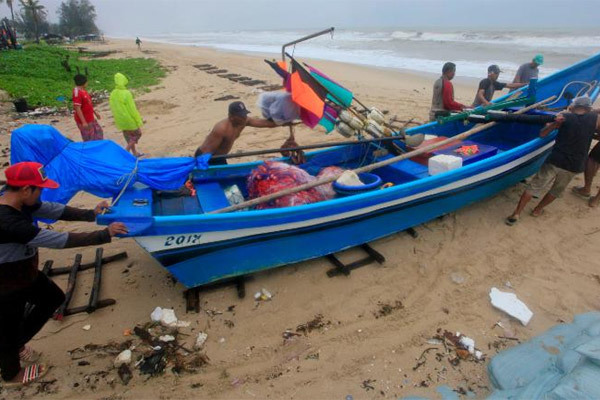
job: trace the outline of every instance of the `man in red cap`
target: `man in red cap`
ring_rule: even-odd
[[[5,170],[6,186],[0,194],[0,367],[3,387],[18,386],[32,382],[44,375],[47,369],[44,365],[36,363],[40,355],[26,345],[29,341],[44,325],[64,300],[64,292],[38,270],[38,247],[65,248],[109,243],[114,235],[128,233],[124,223],[116,222],[104,229],[88,233],[69,233],[39,228],[34,222],[34,218],[42,218],[72,221],[94,221],[96,216],[109,206],[106,201],[101,202],[94,210],[85,210],[50,202],[43,202],[39,200],[43,188],[53,189],[59,186],[57,182],[47,178],[41,164],[34,162],[23,162],[12,165]],[[26,314],[25,309],[27,303],[31,306],[31,311]]]

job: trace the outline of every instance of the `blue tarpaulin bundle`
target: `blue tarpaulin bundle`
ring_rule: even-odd
[[[490,379],[496,389],[489,398],[494,400],[517,399],[539,400],[546,399],[558,400],[579,399],[600,399],[600,312],[591,312],[575,316],[573,324],[560,324],[527,342],[496,355],[489,364]]]
[[[25,125],[12,132],[11,143],[11,164],[26,161],[35,161],[44,165],[48,177],[59,182],[60,188],[52,190],[45,190],[42,195],[43,201],[54,201],[66,204],[77,192],[82,190],[100,197],[114,197],[127,185],[131,185],[137,181],[157,190],[177,190],[184,184],[188,175],[195,167],[205,169],[210,155],[204,155],[195,159],[191,157],[137,159],[117,144],[109,140],[82,142],[74,142],[65,137],[51,125]],[[133,179],[128,178],[133,174]]]

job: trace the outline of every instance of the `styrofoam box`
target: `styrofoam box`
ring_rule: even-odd
[[[462,167],[462,158],[460,157],[449,155],[437,155],[432,157],[428,161],[428,169],[430,175],[434,175],[449,171],[455,169]]]

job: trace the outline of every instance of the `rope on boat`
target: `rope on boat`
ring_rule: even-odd
[[[580,89],[574,97],[577,97],[590,94],[598,84],[598,80],[594,80],[590,82],[580,81],[573,81],[569,82],[565,85],[560,93],[554,101],[549,103],[545,104],[545,107],[551,106],[559,102],[562,98],[566,90],[570,85],[575,84],[581,84],[585,86]]]
[[[112,207],[112,206],[116,205],[128,187],[132,180],[135,175],[136,177],[138,170],[139,159],[137,156],[134,168],[129,174],[125,174],[120,177],[117,181],[117,185],[120,185],[127,177],[127,180],[125,184],[117,196],[112,202],[110,206]]]

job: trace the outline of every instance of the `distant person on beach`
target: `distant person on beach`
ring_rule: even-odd
[[[532,61],[521,65],[518,70],[513,80],[513,83],[520,83],[525,85],[529,83],[531,79],[537,79],[539,74],[539,66],[543,65],[544,61],[544,58],[542,54],[537,54],[532,60]]]
[[[434,82],[433,91],[432,104],[429,116],[430,121],[435,121],[439,117],[448,116],[453,111],[462,111],[466,106],[454,100],[454,89],[451,80],[454,78],[456,70],[456,65],[451,62],[447,62],[443,65],[442,72],[442,76]]]
[[[76,86],[73,90],[72,96],[72,100],[74,108],[74,117],[81,134],[83,141],[102,140],[103,138],[103,131],[96,119],[101,119],[100,114],[94,110],[91,97],[86,90],[87,82],[87,77],[78,73],[74,78]]]
[[[126,150],[131,152],[135,157],[139,156],[136,146],[142,135],[141,129],[143,122],[141,117],[138,111],[132,94],[127,88],[128,80],[126,76],[121,73],[116,73],[114,77],[115,85],[115,89],[110,93],[109,103],[114,119],[115,124],[118,129],[122,131],[126,142]]]
[[[518,88],[525,85],[521,83],[506,83],[498,82],[498,78],[501,72],[500,68],[496,65],[490,65],[488,68],[488,77],[480,81],[474,102],[472,107],[485,106],[489,105],[492,100],[496,90],[501,90],[505,88]]]
[[[568,112],[562,112],[558,114],[554,122],[548,124],[540,131],[540,137],[544,137],[556,129],[559,130],[551,153],[542,165],[540,169],[532,179],[521,197],[515,210],[506,220],[507,225],[512,225],[518,222],[521,213],[533,196],[538,195],[546,187],[552,185],[550,189],[530,214],[535,217],[541,216],[545,208],[557,198],[560,197],[574,176],[584,171],[585,165],[592,139],[596,131],[600,129],[600,119],[597,113],[591,112],[591,99],[585,95],[574,99]]]
[[[138,50],[142,51],[141,50],[141,43],[142,43],[140,39],[138,38],[140,37],[136,37],[136,41],[135,42],[138,48]]]
[[[42,189],[53,189],[59,187],[58,183],[46,177],[42,165],[35,162],[20,162],[5,169],[6,185],[0,195],[0,366],[3,388],[16,387],[39,380],[48,370],[47,366],[39,363],[40,354],[31,348],[27,344],[41,329],[65,299],[65,295],[59,287],[38,270],[38,247],[58,249],[105,244],[111,242],[112,236],[128,233],[126,226],[119,222],[112,223],[107,228],[87,233],[70,233],[40,228],[34,222],[36,218],[43,218],[70,221],[95,221],[96,216],[109,206],[104,200],[93,210],[79,209],[57,203],[39,201]]]
[[[228,118],[222,120],[215,125],[201,146],[199,146],[195,153],[195,158],[203,154],[210,153],[213,155],[225,155],[229,153],[234,143],[239,137],[245,127],[268,128],[273,128],[281,126],[270,120],[248,117],[249,112],[243,102],[237,101],[231,103],[228,108]],[[210,159],[208,165],[227,165],[226,159],[216,160]],[[287,147],[297,147],[298,145],[291,135],[284,145]]]

